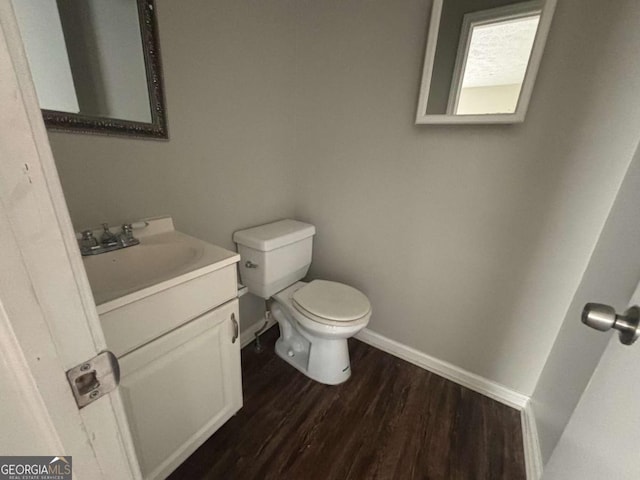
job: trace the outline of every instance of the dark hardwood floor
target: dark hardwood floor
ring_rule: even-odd
[[[277,326],[263,335],[265,350],[257,355],[252,344],[242,351],[244,407],[176,470],[169,479],[255,479],[330,480],[355,479],[429,479],[512,480],[525,479],[523,447],[519,412],[449,381],[355,340],[350,340],[352,378],[341,386],[326,386],[310,380],[275,355],[273,348],[278,332]]]

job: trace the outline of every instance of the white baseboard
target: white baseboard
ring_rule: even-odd
[[[534,411],[530,401],[521,409],[521,420],[523,436],[523,442],[526,471],[526,478],[529,480],[539,480],[543,472],[543,465],[541,452]]]
[[[262,318],[247,328],[241,331],[240,340],[240,344],[241,348],[243,348],[252,342],[255,338],[255,333],[261,329],[264,325],[266,319]],[[264,331],[268,330],[270,328],[278,322],[272,317],[267,321],[267,326]]]
[[[368,329],[364,329],[354,337],[372,346],[436,374],[520,411],[527,480],[539,480],[542,474],[542,462],[534,412],[529,400],[529,397],[483,377],[460,368],[452,364],[435,358],[417,350],[383,336]]]
[[[417,350],[383,336],[368,329],[364,329],[355,336],[359,340],[445,378],[511,407],[522,410],[528,402],[529,397],[478,375],[462,369],[452,364],[435,358]]]

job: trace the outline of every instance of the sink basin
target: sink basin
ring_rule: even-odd
[[[184,272],[202,256],[202,250],[189,245],[170,243],[159,244],[147,243],[136,246],[92,257],[85,264],[90,283],[95,296],[99,296],[103,300],[120,296],[129,292],[150,286]]]
[[[207,273],[212,270],[237,261],[237,254],[173,230],[137,235],[140,240],[139,245],[94,256],[83,257],[84,264],[94,297],[100,313],[122,305],[186,280],[185,275],[191,278]]]

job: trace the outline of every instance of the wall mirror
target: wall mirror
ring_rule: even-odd
[[[418,124],[516,123],[524,120],[557,0],[433,0],[416,120]]]
[[[168,138],[157,25],[154,0],[12,0],[46,126],[50,129],[66,131],[161,138]]]

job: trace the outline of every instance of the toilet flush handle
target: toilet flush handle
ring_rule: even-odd
[[[249,260],[247,260],[244,265],[246,268],[253,269],[258,268],[258,264],[256,264],[252,262]]]

